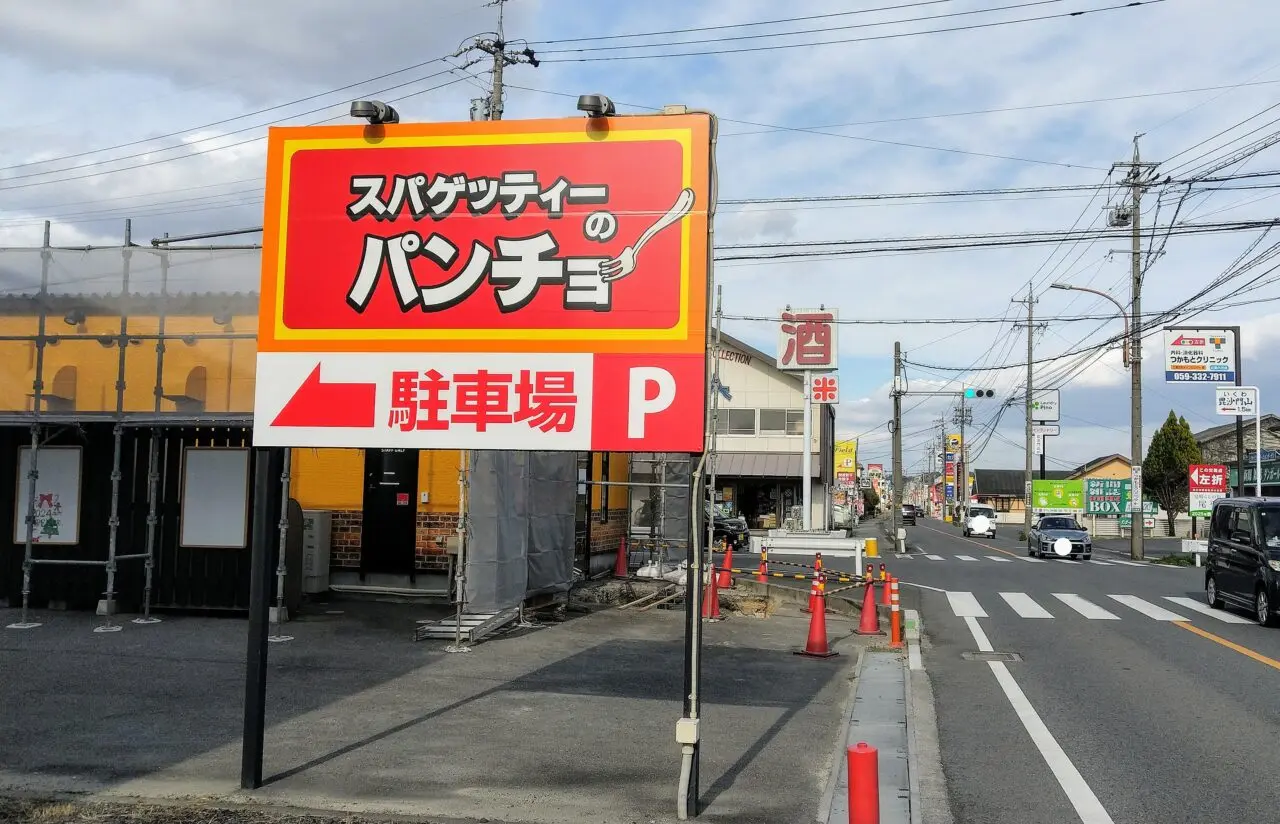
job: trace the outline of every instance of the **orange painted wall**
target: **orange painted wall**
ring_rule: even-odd
[[[363,501],[364,453],[362,449],[293,449],[291,461],[291,496],[296,498],[304,509],[341,510],[362,510]],[[457,471],[460,457],[458,451],[424,451],[419,454],[418,491],[428,492],[429,502],[423,505],[419,496],[418,510],[422,512],[456,512],[458,505]]]

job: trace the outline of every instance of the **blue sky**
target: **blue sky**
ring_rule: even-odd
[[[803,0],[799,2],[508,0],[506,37],[529,42],[544,62],[507,70],[506,118],[573,115],[576,94],[603,91],[628,112],[675,102],[710,109],[723,119],[718,156],[722,199],[1103,184],[1113,162],[1127,160],[1138,132],[1144,158],[1179,173],[1272,133],[1280,94],[1280,7],[1262,0],[1167,0],[1135,8],[962,31],[827,45],[811,43],[1015,20],[1118,5],[1114,0],[1050,0],[1014,10],[1017,0]],[[0,107],[0,207],[0,246],[36,245],[42,219],[53,219],[55,243],[100,243],[118,239],[126,216],[139,237],[251,226],[261,222],[262,137],[267,123],[345,122],[348,101],[377,92],[410,119],[463,119],[489,77],[483,64],[458,71],[437,63],[366,83],[360,81],[454,53],[473,36],[496,27],[496,9],[476,0],[276,0],[271,3],[134,0],[92,6],[71,0],[0,6]],[[1104,289],[1127,303],[1129,262],[1120,240],[1092,243],[721,265],[726,315],[773,318],[784,304],[836,306],[846,320],[988,318],[981,324],[844,325],[841,330],[839,434],[862,437],[862,458],[887,463],[892,342],[902,341],[913,388],[956,388],[955,378],[998,390],[974,415],[980,429],[1024,379],[1025,331],[1011,324],[1025,310],[1009,301],[1033,280],[1046,326],[1036,337],[1037,358],[1051,358],[1119,333],[1120,320],[1068,321],[1055,318],[1113,313],[1101,297],[1046,290],[1057,279]],[[1066,229],[1101,224],[1112,189],[980,198],[723,206],[716,220],[720,244],[816,241]],[[1053,468],[1128,449],[1128,383],[1115,350],[1091,360],[1043,363],[1036,381],[1063,389],[1062,435],[1048,444]],[[1260,237],[1257,231],[1171,238],[1146,275],[1144,309],[1163,310],[1194,294]],[[1250,291],[1247,304],[1200,314],[1195,322],[1242,325],[1246,376],[1267,397],[1280,390],[1280,371],[1267,356],[1280,336],[1280,284]],[[1164,384],[1159,335],[1147,339],[1144,419],[1147,438],[1172,408],[1198,429],[1216,424],[1211,389]],[[1276,215],[1275,189],[1213,191],[1184,203],[1179,221],[1262,220]],[[576,58],[653,53],[621,45],[755,35],[770,37],[691,45],[688,51],[800,43],[804,47],[706,56],[575,62]],[[975,466],[1021,466],[1022,416],[1017,406],[1001,416]],[[922,468],[926,444],[947,401],[908,398],[906,468]],[[564,41],[818,15],[819,20],[634,39]],[[724,328],[769,352],[777,340],[771,323],[733,319]],[[1148,193],[1144,221],[1167,225],[1181,192]],[[1258,172],[1276,169],[1280,148],[1272,148],[1229,171]],[[1264,266],[1207,296],[1232,304],[1232,288],[1262,272]],[[312,95],[317,98],[243,119],[243,114]],[[778,37],[777,32],[837,26],[826,33]],[[927,22],[902,20],[977,11]]]

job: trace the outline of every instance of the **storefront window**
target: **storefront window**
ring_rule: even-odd
[[[756,431],[756,409],[720,409],[717,413],[716,430],[717,434],[738,435],[754,435]]]

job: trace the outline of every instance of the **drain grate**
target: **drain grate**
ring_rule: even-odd
[[[963,652],[962,655],[963,660],[985,662],[995,661],[1004,662],[1020,662],[1024,660],[1019,653],[1011,652],[989,651],[973,651],[971,652]]]

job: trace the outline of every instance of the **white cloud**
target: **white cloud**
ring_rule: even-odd
[[[532,44],[545,62],[508,69],[507,118],[571,116],[576,93],[602,90],[625,105],[682,102],[711,109],[723,118],[718,154],[723,199],[1098,183],[1141,131],[1143,154],[1175,172],[1266,118],[1188,152],[1183,150],[1273,103],[1276,85],[1065,106],[1045,104],[1280,79],[1262,32],[1280,22],[1280,9],[1243,0],[1169,4],[961,32],[783,50],[647,61],[553,62],[563,57],[624,55],[628,40]],[[43,219],[54,219],[54,241],[67,245],[115,242],[128,216],[138,238],[256,225],[260,220],[265,123],[345,119],[349,100],[440,70],[424,68],[246,119],[198,127],[453,53],[466,38],[495,26],[494,10],[477,0],[282,1],[254,4],[133,0],[108,5],[46,0],[0,6],[0,103],[18,122],[0,127],[0,167],[0,180],[0,245],[38,245]],[[1089,294],[1042,291],[1056,279],[1104,290],[1128,302],[1128,262],[1122,237],[1086,245],[717,264],[727,314],[772,317],[784,303],[838,306],[844,319],[1007,317],[1005,324],[842,326],[842,389],[839,428],[887,451],[892,348],[898,340],[913,365],[983,368],[969,373],[908,367],[913,386],[959,387],[948,376],[1011,394],[1024,378],[1024,307],[1008,302],[1034,277],[1040,288],[1037,317],[1051,327],[1036,343],[1037,357],[1052,357],[1100,342],[1120,331],[1112,304]],[[1104,200],[1067,192],[1022,197],[724,207],[717,222],[717,242],[731,244],[965,234],[1102,225]],[[506,4],[507,38],[546,41],[846,12],[848,4],[815,0],[794,11],[766,1],[652,0],[643,4],[602,4],[591,0],[520,0]],[[1091,423],[1066,423],[1050,454],[1077,463],[1127,442],[1127,380],[1116,350],[1078,371],[1069,358],[1037,368],[1037,381],[1069,377],[1063,402]],[[1194,294],[1236,258],[1256,234],[1173,237],[1143,284],[1145,311],[1168,309]],[[462,119],[487,76],[477,65],[478,81],[448,74],[384,92],[406,119]],[[1242,325],[1247,375],[1261,375],[1280,326],[1266,286],[1246,294],[1250,304],[1206,311],[1195,322]],[[1271,217],[1276,211],[1265,190],[1219,192],[1185,206],[1178,219],[1213,220]],[[1039,14],[1033,10],[795,36],[794,42],[860,37]],[[1022,417],[1017,407],[1005,413],[983,456],[995,465],[1020,466]],[[865,24],[977,8],[958,3],[940,7],[831,17],[790,28]],[[948,399],[908,398],[904,432],[923,431],[948,412]],[[1195,408],[1192,394],[1159,385],[1160,373],[1149,372],[1149,412],[1165,405]],[[729,321],[725,329],[770,352],[776,340],[768,323]],[[1150,193],[1143,225],[1167,224],[1175,201]],[[659,42],[769,33],[775,26],[647,38]],[[694,45],[691,50],[774,44],[777,37]],[[1148,370],[1161,358],[1158,335],[1143,350]],[[1251,172],[1275,166],[1275,148],[1246,167]],[[939,118],[905,118],[1030,106],[1043,107]],[[974,411],[977,428],[996,417],[999,405]],[[909,465],[922,455],[918,436],[906,438]],[[1161,33],[1131,49],[1134,30]],[[142,157],[93,167],[106,158],[144,152]],[[820,129],[771,131],[749,123]],[[147,142],[103,153],[90,151],[137,140]],[[1078,164],[1073,168],[982,155]],[[605,51],[552,54],[554,49],[599,48]],[[403,98],[451,79],[456,85]]]

